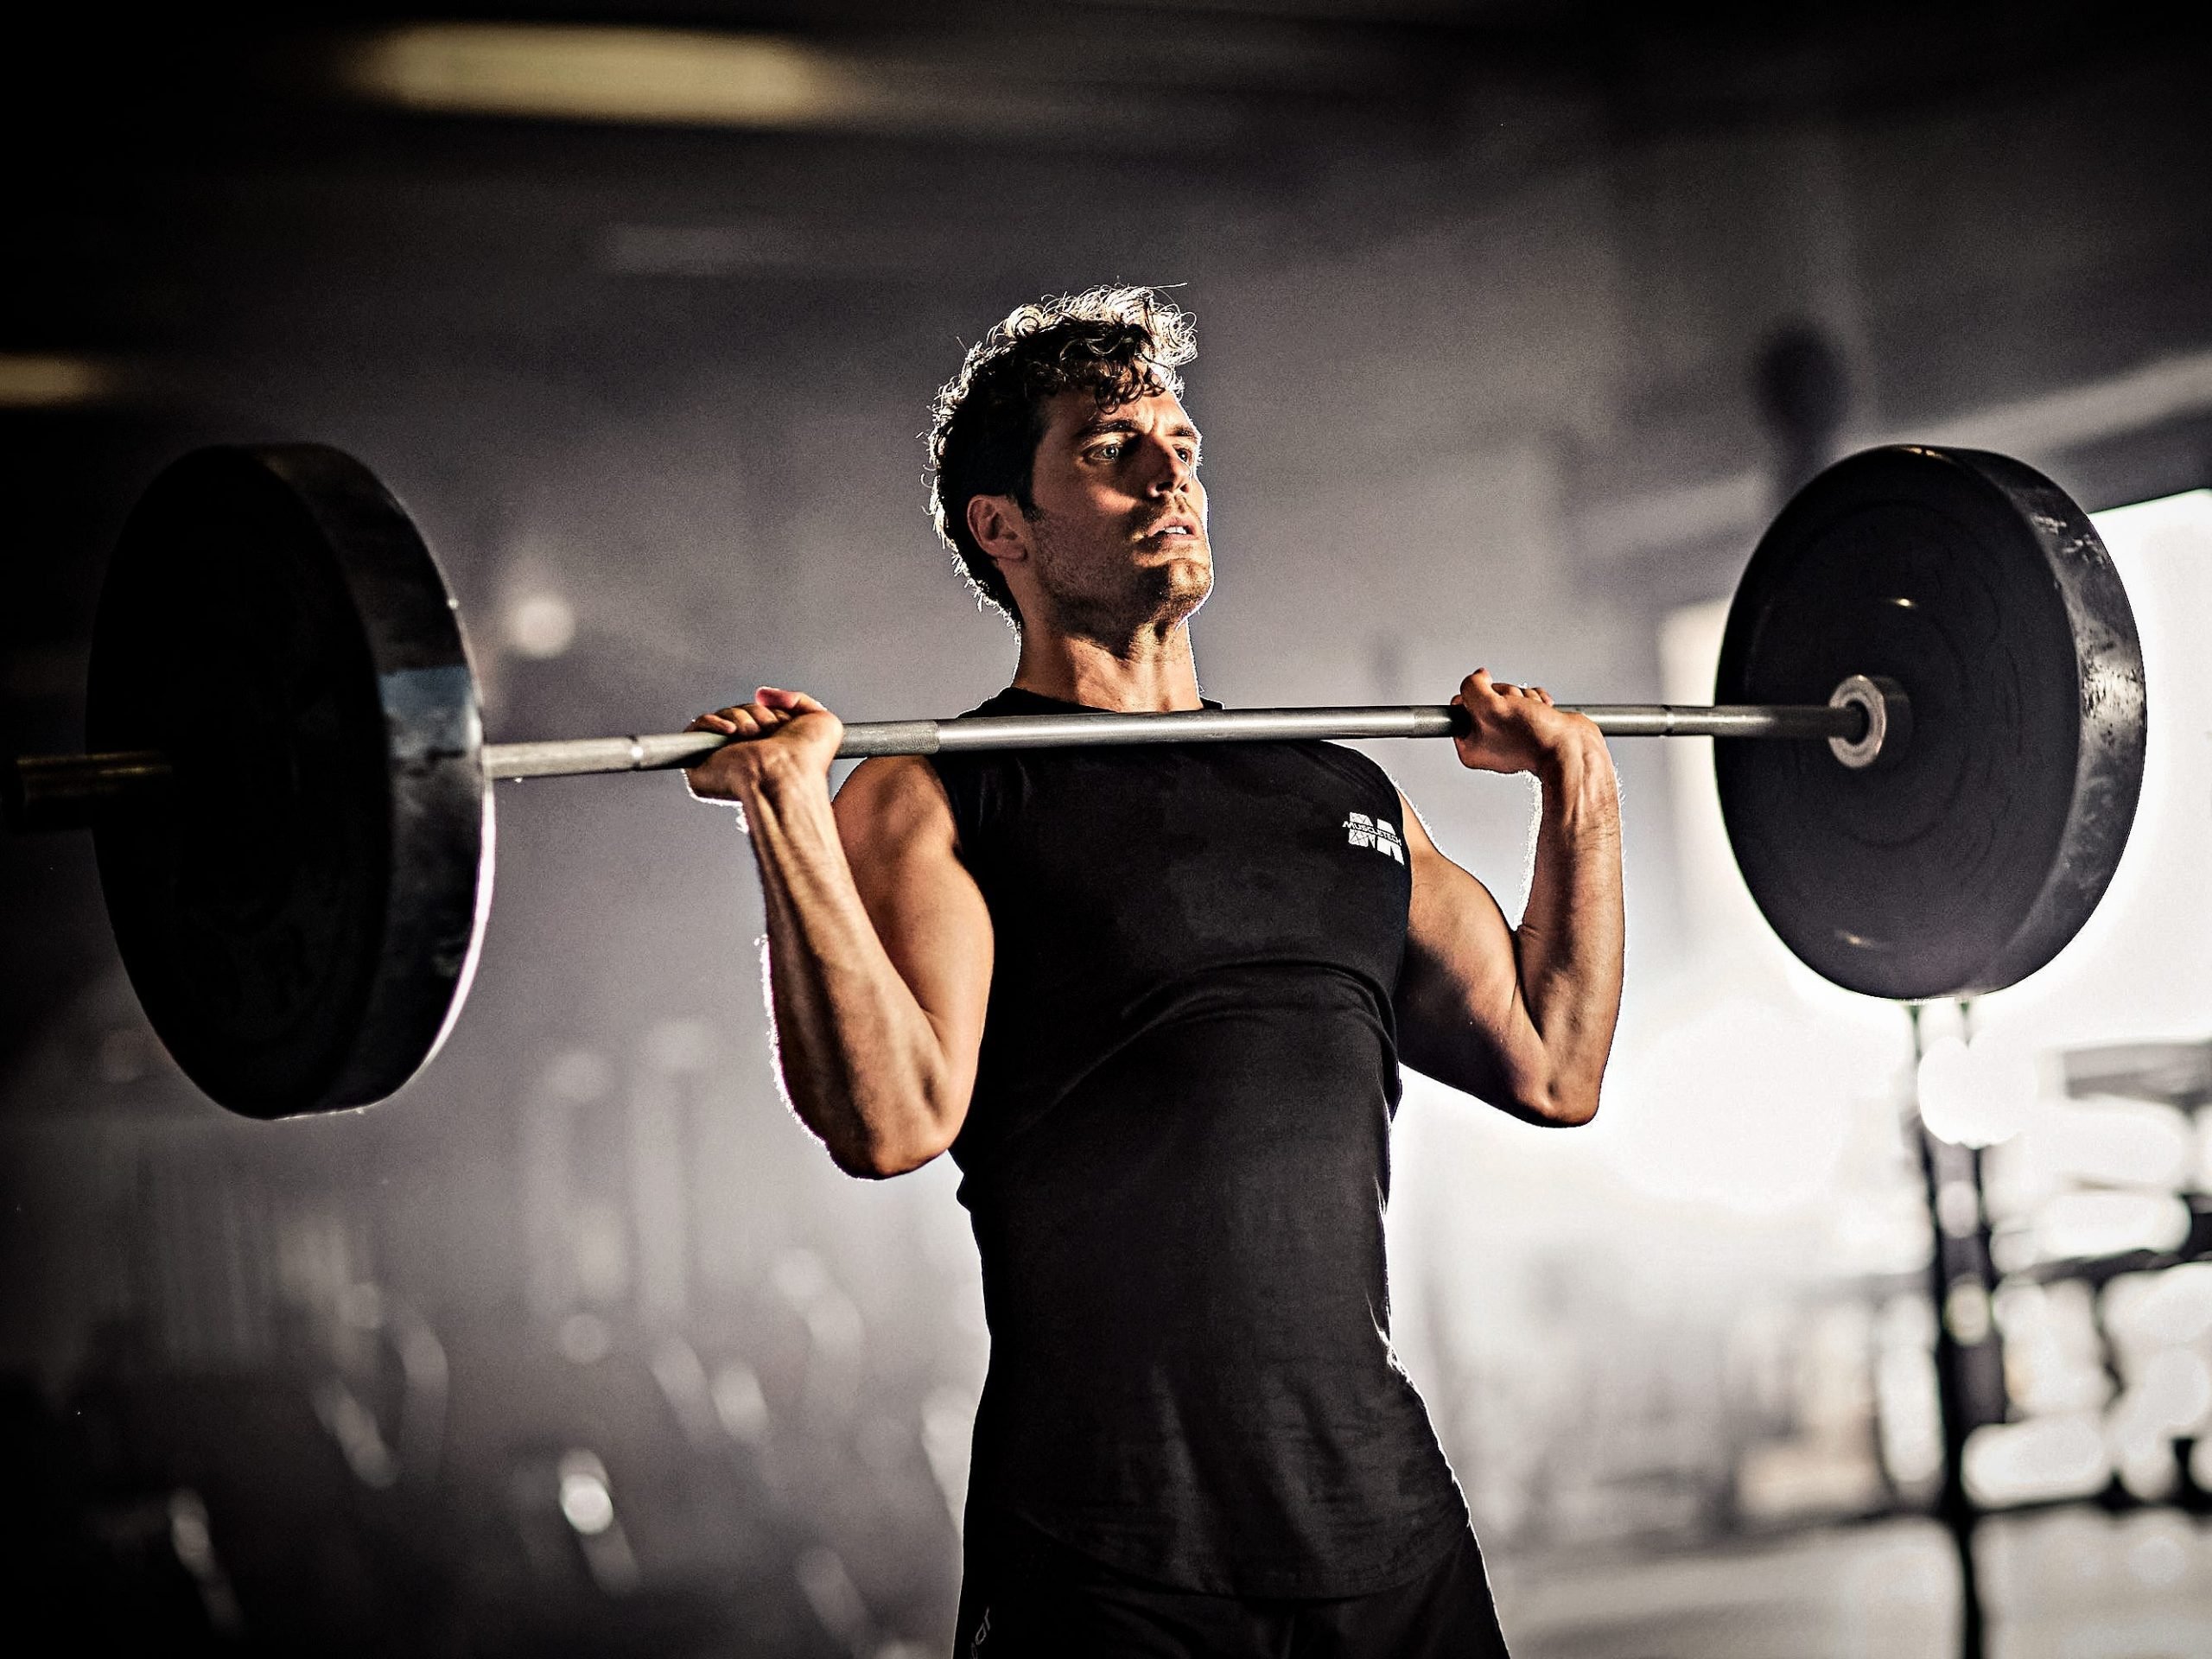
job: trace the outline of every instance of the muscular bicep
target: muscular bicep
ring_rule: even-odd
[[[1401,796],[1412,877],[1408,944],[1396,998],[1401,1056],[1414,1069],[1522,1116],[1530,1078],[1541,1071],[1541,1045],[1522,996],[1514,932],[1488,888],[1438,850],[1409,802]]]
[[[927,761],[912,756],[868,760],[855,770],[836,797],[834,809],[841,838],[861,901],[889,959],[937,1033],[957,1098],[964,1099],[973,1084],[988,998],[994,951],[992,924],[982,895],[959,856],[956,825],[942,784]]]

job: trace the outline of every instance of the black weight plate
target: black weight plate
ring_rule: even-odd
[[[103,821],[95,830],[101,878],[123,959],[151,1023],[183,1071],[220,1105],[261,1118],[365,1105],[398,1090],[436,1048],[464,996],[490,892],[491,802],[482,773],[480,710],[452,602],[436,564],[407,516],[365,467],[333,448],[302,445],[200,449],[165,470],[135,508],[119,540],[101,601],[90,670],[87,734],[93,750],[158,749],[172,757],[176,781],[166,801]]]
[[[1888,676],[1910,696],[1913,733],[1896,761],[1853,772],[1818,742],[1719,742],[1715,750],[1721,804],[1734,851],[1752,894],[1777,933],[1800,958],[1835,983],[1876,996],[1910,1000],[1984,993],[2016,982],[2046,963],[2080,930],[2106,889],[2125,847],[2139,790],[2146,728],[2143,669],[2132,612],[2116,570],[2086,515],[2050,481],[2017,461],[1980,452],[1894,446],[1847,457],[1805,485],[1761,541],[1731,607],[1715,693],[1721,702],[1824,702],[1847,675]]]

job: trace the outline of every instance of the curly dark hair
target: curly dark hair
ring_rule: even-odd
[[[965,523],[968,503],[978,494],[1008,494],[1031,512],[1033,459],[1046,427],[1045,405],[1052,396],[1068,390],[1089,391],[1103,408],[1114,408],[1147,396],[1182,394],[1179,369],[1197,355],[1193,319],[1154,288],[1104,285],[1075,295],[1047,297],[1014,309],[969,350],[960,371],[934,398],[928,434],[930,509],[936,529],[970,588],[1019,631],[1020,613],[1001,572],[975,541]]]

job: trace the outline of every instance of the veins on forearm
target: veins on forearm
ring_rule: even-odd
[[[849,1173],[877,1176],[898,1173],[935,1154],[933,1131],[943,1061],[934,1027],[883,950],[853,881],[826,796],[786,798],[764,790],[753,834],[768,925],[766,961],[778,1071],[788,1103]]]

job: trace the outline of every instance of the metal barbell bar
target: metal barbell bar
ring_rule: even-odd
[[[1451,737],[1471,729],[1465,710],[1451,704],[1221,709],[1129,714],[1107,712],[848,724],[838,753],[845,758],[1175,743]],[[1842,683],[1828,704],[1718,705],[1614,704],[1561,707],[1590,718],[1606,736],[1700,736],[1738,739],[1827,740],[1843,765],[1861,768],[1895,748],[1909,703],[1896,683],[1853,675]],[[172,766],[156,751],[19,758],[0,795],[10,827],[19,831],[82,828],[95,817],[168,787]],[[684,733],[487,744],[482,750],[484,775],[495,781],[681,769],[693,766],[734,740],[717,733]]]
[[[1450,704],[1221,709],[1131,714],[1104,712],[848,724],[838,756],[849,758],[1171,743],[1450,737],[1471,729],[1465,711]],[[1587,705],[1566,710],[1586,715],[1610,736],[1703,736],[1861,741],[1872,724],[1868,710],[1857,701],[1824,705]],[[495,780],[683,768],[695,765],[733,740],[714,733],[685,734],[495,744],[485,747],[486,774]],[[1901,695],[1893,689],[1874,693],[1893,706]]]

